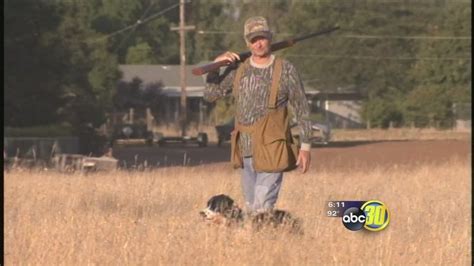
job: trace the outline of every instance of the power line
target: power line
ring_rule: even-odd
[[[471,58],[465,57],[399,57],[377,56],[358,56],[336,55],[332,55],[328,54],[324,55],[308,54],[286,54],[286,56],[293,57],[308,57],[331,58],[353,59],[376,60],[416,60],[439,61],[449,61],[466,60],[471,61]]]
[[[399,56],[367,56],[363,55],[359,56],[356,55],[354,56],[338,54],[304,54],[292,53],[288,53],[284,56],[293,57],[311,57],[320,58],[349,59],[353,59],[358,60],[356,59],[367,60],[404,60],[402,61],[411,60],[416,60],[439,61],[447,61],[466,60],[471,61],[470,55],[466,55],[466,57],[421,57]],[[207,50],[213,55],[217,55],[221,54],[226,51]]]
[[[462,39],[471,39],[471,36],[407,36],[387,35],[342,35],[340,37],[345,38],[349,38],[370,39],[432,39],[443,40]]]
[[[115,52],[117,52],[124,42],[135,32],[137,28],[141,23],[139,24],[135,23],[135,24],[132,31],[125,37],[123,38],[117,47],[116,46]],[[138,21],[141,21],[147,14],[150,9],[154,4],[154,2],[152,2],[145,11],[139,19]]]
[[[421,36],[399,35],[335,35],[330,38],[346,38],[369,39],[422,39],[445,40],[449,40],[453,39],[458,40],[458,39],[463,40],[470,40],[472,36]],[[202,30],[198,30],[197,33],[200,34],[241,34],[240,32],[230,31],[218,31],[212,30],[208,31]],[[294,34],[286,33],[275,33],[275,35],[284,36],[295,36]]]
[[[139,19],[133,24],[121,29],[114,32],[91,41],[89,42],[97,42],[105,40],[113,36],[121,33],[146,23],[152,20],[178,6],[179,6],[179,2],[159,12],[154,14],[143,20]]]
[[[216,31],[210,30],[212,31],[197,30],[196,32],[199,34],[240,34],[239,32],[231,31]]]

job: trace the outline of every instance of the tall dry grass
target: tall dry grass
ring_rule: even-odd
[[[467,158],[453,158],[443,164],[424,164],[408,167],[404,165],[354,169],[350,172],[335,170],[319,172],[310,171],[306,176],[294,172],[286,175],[277,207],[288,210],[303,219],[305,234],[301,236],[270,230],[255,232],[245,228],[226,228],[206,225],[198,218],[198,213],[210,196],[224,192],[242,203],[238,172],[221,165],[186,168],[165,168],[148,172],[120,172],[85,175],[68,175],[51,172],[13,171],[4,173],[5,189],[4,202],[4,241],[6,265],[235,265],[428,265],[469,265],[471,261],[470,164]],[[326,200],[364,200],[377,199],[387,204],[391,214],[391,223],[381,232],[347,231],[339,218],[325,217],[324,204]]]

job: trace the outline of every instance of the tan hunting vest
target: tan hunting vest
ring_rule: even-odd
[[[251,134],[252,142],[252,153],[254,169],[258,172],[278,172],[289,171],[295,169],[299,149],[292,137],[289,125],[289,119],[287,107],[276,108],[277,99],[282,69],[282,60],[279,58],[275,58],[273,69],[268,108],[270,109],[266,115],[250,126],[245,126],[240,124],[235,119],[235,129],[231,136],[231,162],[234,168],[243,168],[243,162],[238,143],[240,131]],[[249,59],[242,63],[237,70],[233,85],[233,94],[236,98],[240,86],[240,82],[242,75],[249,66]]]

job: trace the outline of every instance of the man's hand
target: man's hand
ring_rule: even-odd
[[[238,54],[233,52],[228,51],[218,56],[214,61],[214,62],[223,61],[228,61],[228,64],[230,64],[236,61],[236,60],[240,60],[240,58]]]
[[[302,173],[306,173],[309,168],[311,160],[311,156],[310,151],[302,150],[300,150],[299,153],[298,158],[296,163],[302,171]]]

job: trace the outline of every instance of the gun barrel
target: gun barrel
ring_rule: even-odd
[[[295,38],[294,41],[295,43],[309,38],[315,37],[321,35],[327,34],[334,31],[339,29],[340,27],[338,26],[337,26],[324,30],[316,32],[306,35]]]
[[[300,41],[321,35],[327,34],[340,28],[337,26],[331,28],[316,32],[298,37],[278,42],[271,45],[271,51],[277,51],[292,46],[296,43]],[[211,63],[197,67],[192,69],[192,73],[195,75],[202,75],[214,70],[216,70],[223,66],[230,64],[227,60],[220,61]],[[244,61],[252,54],[249,52],[244,52],[240,53],[239,52],[240,62]]]

